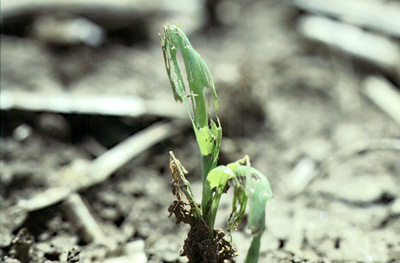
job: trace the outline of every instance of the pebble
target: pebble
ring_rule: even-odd
[[[400,198],[397,198],[393,203],[391,206],[391,213],[394,215],[400,215]]]
[[[13,134],[13,138],[17,141],[23,141],[30,137],[32,133],[32,129],[29,125],[25,124],[23,124],[14,129]]]

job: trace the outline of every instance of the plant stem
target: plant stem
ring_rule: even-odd
[[[210,208],[206,216],[206,222],[210,229],[210,235],[213,239],[213,234],[216,216],[220,200],[222,193],[222,191],[217,191],[212,199],[211,207]]]
[[[261,238],[264,231],[264,229],[261,231],[256,235],[253,238],[250,246],[245,260],[245,263],[257,263],[258,261],[260,248]]]

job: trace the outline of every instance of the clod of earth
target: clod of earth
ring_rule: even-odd
[[[194,263],[210,262],[215,263],[232,263],[236,261],[233,259],[236,255],[236,249],[231,244],[231,243],[224,239],[225,234],[219,229],[214,229],[214,238],[211,238],[209,234],[209,228],[203,220],[197,220],[194,216],[190,205],[181,201],[175,201],[168,209],[171,215],[174,214],[176,218],[176,223],[179,224],[182,222],[190,225],[190,230],[184,244],[183,249],[180,254],[182,256],[186,256],[189,260],[189,262]]]

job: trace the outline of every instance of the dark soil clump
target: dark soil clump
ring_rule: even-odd
[[[169,207],[168,211],[176,216],[176,223],[179,224],[183,222],[190,225],[190,230],[186,239],[180,255],[187,257],[190,263],[201,263],[205,262],[218,263],[226,263],[235,262],[234,258],[236,255],[236,250],[231,243],[224,239],[225,234],[219,229],[215,229],[213,233],[214,238],[211,238],[209,234],[210,232],[209,228],[203,220],[200,220],[194,217],[190,206],[182,201],[176,201]]]

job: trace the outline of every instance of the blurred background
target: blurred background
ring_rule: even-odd
[[[171,150],[190,173],[188,177],[199,198],[201,191],[199,153],[184,107],[174,101],[165,68],[159,38],[164,23],[177,24],[188,36],[193,46],[207,63],[214,78],[220,106],[218,113],[223,129],[220,164],[234,161],[248,154],[254,167],[266,174],[274,192],[274,205],[267,209],[267,228],[263,236],[260,262],[400,262],[400,5],[398,1],[378,0],[291,0],[285,1],[253,0],[88,0],[84,1],[2,0],[1,5],[1,177],[0,258],[5,262],[186,262],[178,255],[188,230],[187,226],[177,225],[167,210],[174,198],[170,191],[169,154]],[[237,262],[242,262],[252,234],[242,225],[232,235],[239,254]],[[218,215],[218,226],[223,228],[231,209],[229,196],[223,200]]]

